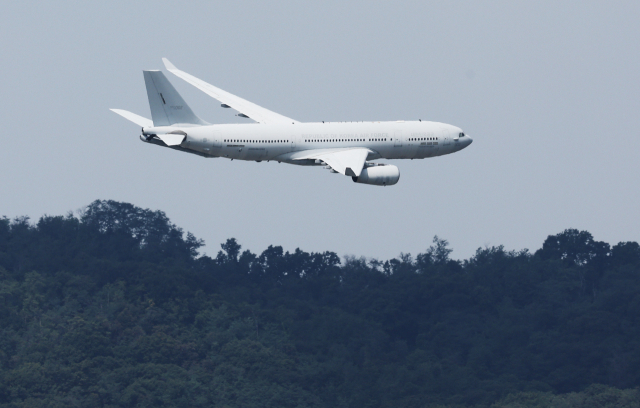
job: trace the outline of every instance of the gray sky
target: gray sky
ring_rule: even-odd
[[[206,253],[214,256],[224,239],[235,236],[244,247],[259,252],[272,243],[288,250],[325,251],[387,259],[402,252],[416,254],[427,249],[434,234],[449,240],[456,258],[467,258],[480,246],[504,244],[507,249],[539,248],[546,236],[570,228],[587,229],[597,239],[613,243],[640,239],[639,193],[640,111],[640,3],[591,1],[479,2],[474,1],[422,2],[321,1],[315,2],[7,2],[0,17],[2,147],[0,151],[0,216],[58,214],[78,209],[96,199],[114,199],[165,211],[173,222],[207,241]],[[150,117],[141,69],[162,69],[161,57],[166,57],[186,72],[267,108],[300,121],[395,120],[434,120],[461,126],[475,141],[469,148],[449,156],[416,161],[394,161],[402,173],[398,185],[384,188],[354,184],[349,178],[318,169],[279,164],[206,159],[140,143],[138,127],[107,110],[116,107]],[[174,76],[166,75],[198,115],[213,124],[241,121],[214,100]]]

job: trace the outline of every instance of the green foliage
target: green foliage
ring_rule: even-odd
[[[602,385],[593,385],[581,392],[576,392],[560,395],[554,395],[550,393],[534,392],[530,392],[511,394],[491,406],[491,408],[545,408],[549,407],[558,408],[632,408],[640,406],[640,389],[636,388],[634,389],[622,390]]]
[[[197,255],[202,242],[171,223],[164,213],[113,201],[95,201],[78,216],[44,216],[33,225],[28,218],[0,219],[0,407],[98,406],[102,407],[201,406],[234,407],[566,407],[640,407],[640,348],[640,246],[633,241],[610,245],[596,240],[586,231],[568,230],[547,238],[538,252],[505,251],[503,246],[479,249],[469,260],[454,261],[447,241],[436,237],[431,245],[415,258],[408,253],[387,261],[349,257],[342,260],[334,253],[285,252],[280,246],[270,246],[259,255],[243,249],[235,239],[226,240],[215,258]]]

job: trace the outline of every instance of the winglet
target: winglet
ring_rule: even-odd
[[[170,71],[173,70],[177,70],[177,68],[166,58],[162,58],[162,60],[164,64],[166,69]]]

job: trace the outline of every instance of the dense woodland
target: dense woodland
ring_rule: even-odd
[[[350,257],[342,259],[335,253],[284,252],[280,246],[270,246],[259,255],[246,251],[233,239],[226,240],[216,257],[198,255],[203,242],[172,224],[165,214],[114,201],[96,201],[77,214],[43,217],[35,223],[26,218],[0,219],[0,407],[8,407],[368,407],[639,407],[640,397],[640,246],[635,241],[612,245],[594,240],[589,232],[569,229],[547,238],[539,251],[506,251],[502,246],[481,248],[469,260],[451,260],[447,241],[435,237],[419,255],[402,254],[388,261]]]

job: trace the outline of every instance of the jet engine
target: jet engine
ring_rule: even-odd
[[[393,185],[399,181],[400,175],[399,168],[393,165],[379,164],[364,168],[363,169],[359,177],[352,177],[352,180],[357,183],[376,185],[382,186]]]

